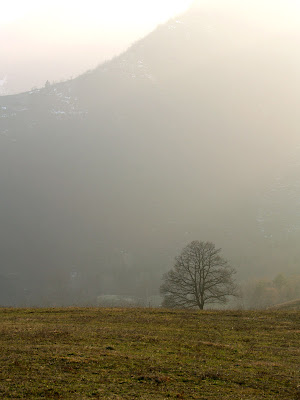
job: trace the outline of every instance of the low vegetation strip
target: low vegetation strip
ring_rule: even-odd
[[[299,299],[291,301],[287,302],[285,302],[268,308],[271,310],[300,310],[300,299]]]
[[[129,399],[157,400],[166,399],[229,399],[269,399],[292,400],[300,399],[300,311],[235,312],[221,311],[172,311],[156,309],[133,309],[72,308],[68,309],[0,309],[0,399]]]

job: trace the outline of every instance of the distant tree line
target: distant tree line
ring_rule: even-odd
[[[273,280],[265,279],[261,279],[251,280],[241,285],[242,297],[242,306],[247,309],[263,309],[293,300],[300,299],[300,275],[286,276],[282,274],[278,274]]]

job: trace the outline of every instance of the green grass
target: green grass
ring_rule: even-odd
[[[71,308],[67,309],[0,309],[0,399],[151,399],[155,400],[166,399],[282,399],[300,399],[300,311],[278,312],[250,312],[206,311],[202,312],[141,309],[87,309]]]

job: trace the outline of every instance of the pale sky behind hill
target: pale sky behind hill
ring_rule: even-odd
[[[154,0],[150,1],[136,0],[112,0],[108,1],[100,0],[89,0],[81,1],[59,0],[45,1],[37,0],[10,0],[1,5],[0,23],[5,23],[29,16],[40,16],[41,14],[56,15],[71,21],[76,24],[84,25],[86,24],[88,28],[91,24],[100,22],[108,25],[123,24],[129,21],[133,23],[147,23],[152,24],[158,21],[162,22],[164,19],[182,11],[192,3],[192,0]]]
[[[67,79],[78,75],[125,50],[134,42],[153,30],[157,25],[186,10],[191,4],[193,0],[104,0],[87,0],[83,1],[57,0],[9,0],[0,4],[0,94],[21,92],[30,89],[35,86],[43,86],[46,80],[55,81]]]
[[[146,35],[158,25],[165,22],[172,17],[183,12],[193,4],[203,7],[218,8],[237,15],[242,12],[257,20],[262,26],[271,26],[276,29],[299,33],[300,19],[300,0],[137,0],[90,0],[80,1],[72,0],[8,0],[1,2],[0,10],[0,94],[9,94],[29,90],[33,87],[43,86],[48,79],[50,82],[63,80],[75,77],[89,69],[95,68],[99,64],[126,50],[131,44]]]

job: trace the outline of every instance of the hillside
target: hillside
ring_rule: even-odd
[[[257,27],[246,17],[207,8],[195,8],[161,26],[118,57],[75,79],[17,95],[0,97],[1,260],[0,305],[37,305],[92,304],[100,294],[120,294],[144,297],[157,293],[162,272],[166,271],[182,247],[194,239],[213,241],[239,270],[240,278],[263,272],[275,274],[284,265],[293,273],[298,268],[300,257],[299,242],[299,166],[298,75],[300,60],[295,50],[299,47],[299,36]]]
[[[296,299],[298,300],[289,301],[284,303],[279,304],[269,308],[269,309],[276,310],[299,310],[300,308],[300,299]]]

